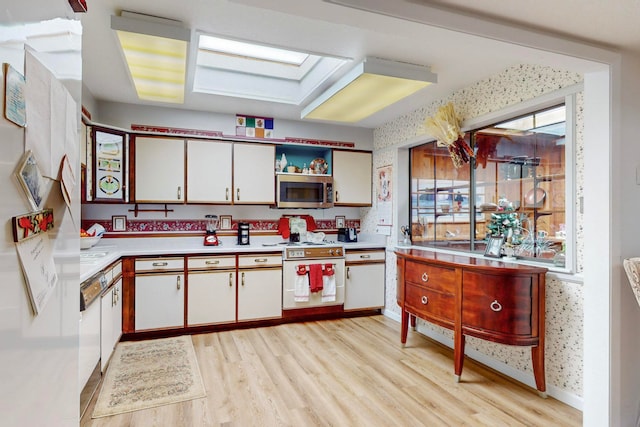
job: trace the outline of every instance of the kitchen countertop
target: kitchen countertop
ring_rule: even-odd
[[[203,246],[203,236],[196,237],[160,237],[138,238],[103,238],[97,245],[90,249],[81,251],[80,270],[80,283],[86,280],[123,256],[174,255],[196,254],[211,255],[233,253],[281,252],[288,246],[280,236],[251,236],[251,245],[236,245],[236,237],[220,237],[222,244],[218,246]],[[335,242],[347,250],[385,248],[385,236],[367,235],[365,240],[359,235],[359,242]]]

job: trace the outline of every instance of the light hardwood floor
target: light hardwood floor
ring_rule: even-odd
[[[80,424],[87,427],[141,426],[476,426],[582,426],[582,413],[552,398],[541,399],[535,390],[515,382],[466,358],[461,383],[454,383],[452,350],[410,331],[406,347],[400,345],[400,324],[379,314],[378,316],[288,324],[278,326],[196,335],[192,337],[207,392],[207,398],[94,420],[90,418],[95,402],[95,395]]]

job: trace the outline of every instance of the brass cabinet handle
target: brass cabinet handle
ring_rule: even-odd
[[[177,289],[180,290],[181,288],[181,280],[180,276],[177,276]]]
[[[360,258],[363,259],[369,259],[371,256],[367,254],[368,255],[360,255]]]
[[[154,262],[152,265],[155,267],[167,266],[169,264],[166,262]]]
[[[238,187],[236,190],[236,200],[238,200],[239,202],[240,198],[240,190]]]
[[[233,285],[232,279],[233,275],[233,273],[229,273],[229,286],[232,287]]]
[[[349,279],[350,279],[350,267],[347,267],[346,272],[346,278]]]
[[[177,193],[177,199],[180,200],[181,200],[181,186],[178,186]]]
[[[258,258],[253,260],[255,261],[253,262],[258,263],[265,263],[267,262],[267,258]]]
[[[227,200],[228,202],[229,198],[229,189],[227,186],[225,193],[225,200]]]
[[[241,283],[242,286],[246,285],[245,284],[245,272],[242,272]]]
[[[220,261],[218,260],[208,260],[204,263],[207,265],[216,265],[220,263]]]
[[[429,276],[425,271],[422,276],[422,281],[424,282],[428,282],[429,278]]]
[[[114,288],[111,293],[112,297],[112,307],[116,305],[116,289]]]
[[[503,307],[502,306],[497,300],[494,300],[490,305],[491,310],[495,312],[497,312],[501,311]]]
[[[427,305],[428,303],[428,297],[426,296],[422,296],[421,298],[421,302],[423,305]]]
[[[339,193],[336,189],[335,194],[335,201],[338,202],[339,200]]]

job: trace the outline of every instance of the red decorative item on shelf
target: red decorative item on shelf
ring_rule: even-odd
[[[69,3],[74,12],[82,13],[86,13],[87,11],[87,5],[85,0],[69,0]]]

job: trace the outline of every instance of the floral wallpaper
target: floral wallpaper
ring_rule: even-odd
[[[374,169],[388,164],[400,169],[408,166],[398,164],[396,155],[398,146],[424,133],[423,122],[426,117],[434,114],[440,106],[452,101],[459,115],[468,120],[582,82],[583,78],[578,74],[537,65],[520,64],[509,68],[498,74],[455,92],[446,98],[424,106],[379,128],[374,131]],[[546,287],[546,346],[545,357],[547,385],[577,396],[582,396],[583,391],[583,293],[582,284],[561,281],[548,276]],[[515,369],[532,374],[531,354],[529,347],[512,347],[468,337],[467,348],[472,348]],[[583,95],[578,93],[576,119],[576,190],[578,198],[576,225],[578,272],[582,271],[583,248],[583,218],[578,208],[583,192]],[[396,303],[396,258],[393,251],[397,234],[393,234],[388,240],[386,279],[386,311],[400,315],[400,310]],[[376,233],[376,211],[375,206],[361,210],[361,231]],[[428,328],[452,339],[452,332],[420,320],[419,328]],[[401,203],[403,192],[396,189],[394,203]],[[394,224],[398,225],[398,218],[394,218]]]

